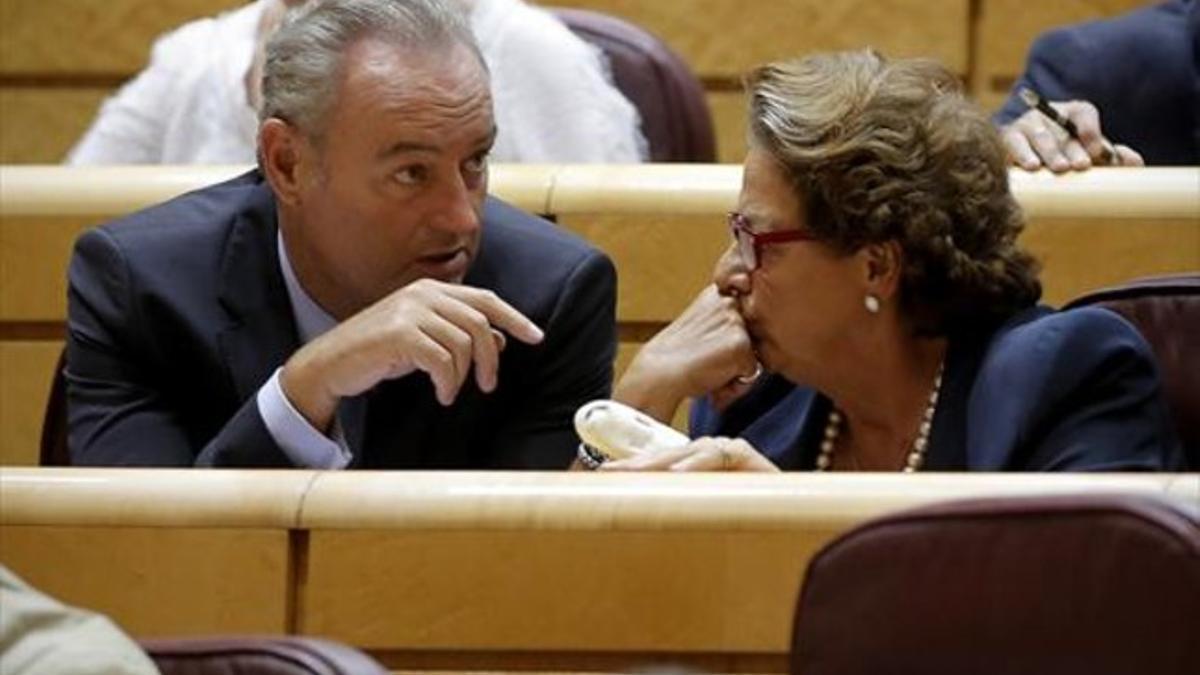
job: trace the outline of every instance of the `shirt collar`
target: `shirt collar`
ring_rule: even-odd
[[[281,231],[277,230],[277,247],[281,270],[289,298],[298,335],[302,344],[313,340],[337,325],[337,321],[320,307],[305,291],[296,276],[286,251]]]

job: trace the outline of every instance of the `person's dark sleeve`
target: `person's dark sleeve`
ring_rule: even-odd
[[[537,371],[526,384],[527,398],[522,400],[493,443],[496,468],[563,469],[570,465],[575,456],[578,438],[574,431],[573,418],[578,407],[592,400],[610,397],[616,346],[616,273],[611,261],[600,253],[591,253],[569,275],[546,325]]]
[[[1162,388],[1152,352],[1136,329],[1106,309],[1072,310],[1079,318],[1043,345],[1051,344],[1033,365],[1046,371],[1040,374],[1041,390],[1028,398],[1038,403],[1029,428],[1027,457],[1020,468],[1032,471],[1141,471],[1178,470],[1182,465],[1182,453],[1162,393]]]
[[[1037,38],[1029,50],[1025,70],[1015,83],[1003,105],[993,116],[993,122],[999,126],[1010,124],[1030,109],[1019,97],[1020,90],[1028,86],[1048,101],[1086,100],[1103,107],[1104,93],[1100,90],[1104,75],[1096,72],[1103,65],[1093,62],[1093,52],[1084,36],[1089,24],[1050,30]]]
[[[69,447],[73,464],[117,466],[215,466],[220,465],[291,466],[265,429],[252,395],[213,439],[200,439],[186,426],[180,403],[168,393],[167,378],[178,377],[145,327],[139,291],[118,243],[103,230],[94,230],[79,238],[69,268],[67,364]],[[204,401],[203,392],[197,392],[196,401]]]

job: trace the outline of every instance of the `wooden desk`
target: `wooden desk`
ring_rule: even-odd
[[[311,472],[128,471],[117,469],[22,469],[0,468],[0,560],[34,586],[66,602],[91,608],[112,616],[123,628],[140,637],[207,635],[215,633],[281,633],[289,630],[294,601],[291,530],[295,525],[296,508],[315,474]]]
[[[635,664],[676,661],[714,672],[784,672],[793,604],[807,561],[828,540],[863,520],[898,509],[950,498],[1099,491],[1166,495],[1200,505],[1200,475],[814,475],[483,473],[25,469],[0,470],[0,558],[31,582],[65,600],[107,611],[137,636],[241,630],[277,630],[329,636],[367,649],[392,667],[414,670],[597,670],[626,673]]]

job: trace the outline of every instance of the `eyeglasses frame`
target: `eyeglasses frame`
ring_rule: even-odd
[[[737,211],[727,212],[727,222],[739,254],[749,271],[753,272],[761,268],[762,260],[762,252],[766,247],[778,244],[799,241],[810,241],[818,239],[811,231],[802,228],[757,233],[750,228],[748,217]],[[740,236],[744,234],[750,238],[753,260],[747,260]]]

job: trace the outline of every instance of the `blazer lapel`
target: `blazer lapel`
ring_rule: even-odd
[[[260,182],[251,190],[232,227],[219,276],[219,300],[232,317],[232,326],[218,335],[218,344],[240,399],[245,400],[254,394],[299,346],[295,324],[279,264],[276,239],[277,235],[276,209],[273,195],[267,183],[259,177]]]

